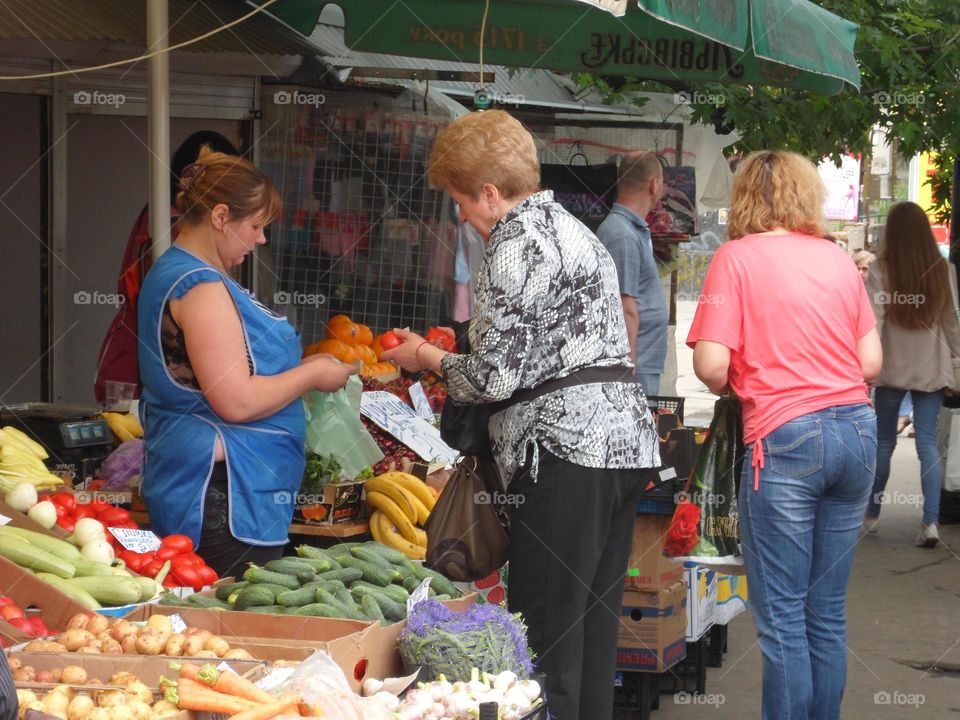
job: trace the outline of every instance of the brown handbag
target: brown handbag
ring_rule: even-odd
[[[468,582],[484,578],[505,564],[509,545],[509,515],[505,503],[506,499],[496,466],[475,456],[461,456],[457,461],[453,472],[430,515],[425,525],[428,541],[425,564],[452,580]]]

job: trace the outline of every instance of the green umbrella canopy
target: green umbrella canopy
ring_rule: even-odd
[[[858,26],[806,0],[490,0],[483,45],[483,64],[633,77],[683,83],[708,81],[793,87],[834,95],[847,83],[859,89],[859,73],[853,51]],[[339,0],[345,19],[346,45],[360,51],[462,62],[479,62],[484,0]],[[331,0],[278,0],[268,11],[306,35],[313,31],[320,12]]]

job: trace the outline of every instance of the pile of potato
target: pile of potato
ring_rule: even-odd
[[[236,659],[253,659],[248,651],[241,649],[232,649],[226,640],[206,630],[187,628],[180,633],[174,633],[170,617],[162,615],[152,615],[143,627],[129,621],[95,614],[78,613],[69,620],[66,629],[52,641],[33,640],[25,646],[24,652],[69,652],[115,654],[161,655],[182,657]]]
[[[93,691],[79,691],[66,684],[59,685],[41,697],[31,690],[18,688],[16,692],[19,704],[18,720],[23,720],[27,710],[35,710],[52,715],[62,720],[155,720],[177,714],[180,708],[164,699],[154,703],[153,692],[135,676],[126,672],[118,672],[108,680],[106,684],[119,686],[124,689]],[[84,669],[72,666],[61,669],[61,679],[71,671],[73,677],[79,678],[82,672],[84,682],[92,684],[104,684],[97,679],[87,681]]]

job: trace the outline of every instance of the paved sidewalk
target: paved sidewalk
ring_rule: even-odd
[[[960,715],[960,524],[941,527],[941,545],[931,550],[917,548],[912,544],[920,526],[919,464],[913,439],[901,438],[894,455],[888,491],[895,502],[884,507],[879,533],[861,535],[848,593],[848,676],[842,715],[844,719],[940,720]],[[678,704],[671,696],[663,695],[656,720],[741,720],[760,717],[761,659],[750,612],[731,622],[723,667],[708,670],[706,700],[713,704]],[[692,372],[690,350],[678,347],[678,394],[687,397],[688,422],[708,423],[712,401]],[[684,339],[696,304],[684,302],[676,337]],[[936,664],[943,672],[918,669]]]

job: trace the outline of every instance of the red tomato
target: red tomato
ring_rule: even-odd
[[[153,559],[147,562],[142,568],[141,574],[150,578],[155,578],[162,568],[164,564],[163,560]]]
[[[152,555],[144,553],[139,553],[129,550],[123,550],[118,553],[118,557],[123,560],[127,567],[134,572],[139,574],[146,564],[152,559]]]
[[[95,509],[92,508],[90,504],[78,504],[72,512],[72,516],[75,521],[86,517],[91,518],[96,518],[97,513]]]
[[[166,588],[172,588],[179,587],[180,585],[177,580],[173,577],[173,573],[168,573],[162,582],[162,586]]]
[[[401,339],[393,331],[388,331],[380,336],[380,345],[385,350],[389,350],[402,344]]]
[[[107,527],[119,527],[121,524],[130,520],[130,515],[128,511],[121,508],[111,506],[97,515],[97,519]]]
[[[5,618],[7,622],[31,637],[34,637],[33,627],[31,621],[21,615],[20,617]]]
[[[438,327],[431,327],[428,331],[425,337],[426,341],[444,350],[452,352],[456,352],[456,343],[453,337]]]
[[[45,637],[52,634],[50,630],[46,625],[41,616],[36,616],[28,620],[32,630],[33,637]]]
[[[164,537],[161,542],[161,548],[171,548],[176,550],[178,554],[183,553],[190,553],[194,550],[192,539],[185,535],[179,534],[175,534]]]
[[[203,586],[211,585],[217,581],[219,577],[215,571],[205,564],[196,567],[196,571],[199,576]]]
[[[24,613],[16,604],[10,604],[0,607],[0,617],[9,622],[17,618],[24,618]]]
[[[113,506],[103,501],[93,500],[88,504],[91,509],[98,515]]]
[[[190,587],[197,591],[201,588],[203,584],[195,566],[184,566],[182,565],[173,567],[171,574],[176,581],[176,586],[186,587]]]
[[[204,564],[204,562],[200,557],[193,553],[189,553],[185,554],[182,554],[175,557],[171,560],[173,566],[199,566]]]
[[[0,607],[14,604],[13,600],[5,595],[0,594]]]
[[[70,512],[68,509],[61,505],[54,503],[57,521],[58,521],[69,516]]]
[[[89,490],[95,492],[101,489],[105,483],[104,479],[99,479],[99,478],[92,481],[89,485]]]
[[[58,508],[62,508],[71,513],[76,507],[76,500],[74,494],[64,491],[59,491],[52,494],[49,498]]]
[[[75,521],[69,517],[66,517],[57,521],[57,525],[67,532],[72,534],[75,529]]]
[[[171,560],[179,555],[179,551],[173,548],[161,546],[156,552],[155,555],[156,559],[162,561]]]

